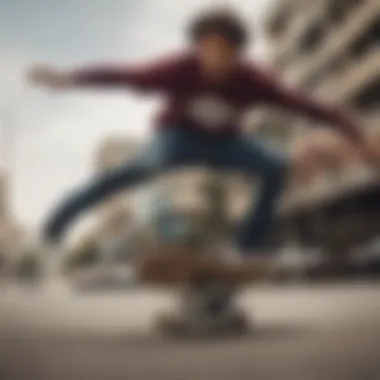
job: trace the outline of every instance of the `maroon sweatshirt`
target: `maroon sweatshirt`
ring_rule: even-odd
[[[286,88],[270,74],[253,64],[241,61],[232,73],[222,81],[216,81],[206,77],[202,71],[198,57],[192,53],[185,53],[160,60],[149,64],[132,66],[124,65],[118,67],[110,65],[88,68],[75,72],[74,76],[76,85],[129,88],[149,93],[158,93],[165,97],[166,102],[160,113],[157,123],[160,128],[176,128],[195,131],[210,135],[219,135],[239,130],[243,113],[255,106],[266,105],[284,108],[318,121],[336,126],[353,139],[361,139],[361,132],[350,118],[343,112],[335,108],[317,102],[301,92]]]

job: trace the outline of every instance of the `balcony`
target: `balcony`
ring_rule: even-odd
[[[365,86],[367,86],[374,77],[378,77],[380,74],[380,49],[376,48],[367,53],[360,61],[355,61],[342,72],[328,76],[326,80],[324,80],[318,89],[317,94],[326,99],[333,101],[337,101],[342,103],[346,103],[353,96]]]
[[[380,5],[378,0],[368,0],[359,7],[355,9],[355,13],[350,15],[347,22],[343,23],[341,27],[332,31],[330,36],[326,39],[326,43],[322,49],[309,56],[302,62],[296,68],[298,75],[297,83],[300,85],[305,82],[310,74],[316,72],[321,67],[325,65],[333,57],[337,57],[338,56],[347,49],[356,37],[380,16]]]
[[[320,177],[310,185],[297,187],[290,190],[285,196],[280,206],[279,212],[281,215],[291,213],[301,209],[323,204],[327,202],[352,192],[369,186],[380,181],[380,175],[376,171],[359,164],[342,171],[338,177],[325,175]]]
[[[376,49],[370,53],[363,59],[359,62],[353,65],[343,73],[341,80],[337,83],[337,87],[335,91],[335,96],[337,100],[344,102],[350,99],[371,82],[375,78],[380,76],[380,49]]]
[[[322,1],[312,3],[313,8],[309,9],[305,12],[301,13],[292,20],[292,23],[287,32],[285,36],[282,35],[273,57],[275,64],[279,63],[286,56],[293,53],[297,56],[297,49],[300,42],[301,37],[304,36],[308,29],[317,22],[322,22],[325,14],[326,8],[326,2]]]

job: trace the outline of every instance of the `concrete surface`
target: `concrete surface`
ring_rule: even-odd
[[[156,313],[174,305],[173,295],[144,290],[110,294],[76,295],[65,287],[51,286],[40,292],[26,292],[16,288],[2,289],[0,298],[0,380],[96,380],[100,379],[149,380],[232,380],[270,379],[313,380],[380,380],[380,284],[327,284],[311,286],[258,287],[243,294],[240,301],[256,324],[252,334],[242,338],[228,338],[199,341],[174,341],[157,336],[152,329],[152,322]]]

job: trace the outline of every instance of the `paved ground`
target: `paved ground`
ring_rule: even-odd
[[[155,336],[150,327],[154,313],[173,304],[173,296],[139,290],[130,293],[80,296],[61,289],[50,289],[40,293],[24,293],[14,289],[4,290],[0,296],[0,380],[96,380],[100,379],[149,380],[232,380],[270,379],[313,380],[378,380],[380,376],[380,285],[369,284],[353,285],[322,285],[310,287],[257,288],[243,295],[241,302],[256,321],[256,331],[247,337],[202,341],[171,341]]]

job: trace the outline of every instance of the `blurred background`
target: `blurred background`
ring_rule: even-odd
[[[1,4],[1,53],[2,87],[1,96],[0,254],[3,272],[13,271],[17,261],[38,254],[43,248],[39,241],[40,226],[49,211],[66,192],[79,186],[90,177],[132,158],[144,148],[149,138],[149,125],[157,100],[116,92],[93,92],[77,91],[61,95],[28,88],[24,76],[26,69],[34,62],[50,62],[61,67],[71,67],[91,61],[139,61],[183,46],[181,27],[193,13],[205,5],[194,2],[183,7],[167,1],[157,5],[115,0],[112,4],[78,2],[11,2],[3,0]],[[287,151],[324,149],[324,157],[314,157],[314,172],[307,178],[290,181],[279,211],[272,241],[294,264],[301,276],[374,276],[380,267],[378,205],[379,183],[377,173],[363,164],[352,149],[337,135],[323,127],[275,109],[255,109],[244,121],[249,134],[262,136]],[[377,110],[380,99],[378,81],[379,7],[375,1],[322,1],[317,3],[285,1],[260,1],[256,6],[244,1],[236,5],[251,18],[256,40],[249,54],[270,67],[288,84],[313,93],[316,97],[352,108],[360,115],[363,125],[380,142]],[[245,212],[254,185],[237,175],[220,178],[214,173],[188,170],[161,179],[131,194],[123,194],[106,202],[75,229],[69,249],[78,252],[91,246],[100,251],[116,246],[130,258],[132,250],[143,250],[143,235],[162,240],[169,233],[191,241],[196,233],[201,239],[229,232]]]
[[[212,347],[175,348],[181,365],[174,368],[172,346],[160,349],[147,339],[143,349],[126,338],[121,345],[132,359],[124,372],[122,354],[115,344],[136,321],[144,321],[160,303],[170,303],[165,296],[145,291],[133,276],[133,259],[153,242],[202,246],[231,232],[244,213],[255,185],[237,174],[229,176],[192,170],[171,174],[132,193],[121,194],[105,202],[75,228],[62,261],[60,274],[36,293],[25,295],[25,290],[35,289],[43,277],[49,251],[39,239],[40,226],[50,209],[65,192],[76,187],[95,174],[131,159],[144,147],[149,137],[150,120],[159,100],[141,98],[121,92],[71,92],[64,95],[28,88],[23,74],[31,64],[48,62],[62,67],[72,67],[94,61],[141,61],[181,47],[184,42],[183,25],[196,11],[219,2],[199,0],[65,0],[0,0],[0,311],[1,329],[8,332],[0,350],[0,379],[15,379],[31,373],[37,378],[60,378],[88,371],[90,358],[101,357],[90,379],[112,375],[133,378],[187,379],[185,371],[203,379],[206,372],[224,380],[236,376],[251,379],[255,370],[265,378],[277,378],[271,362],[277,363],[286,379],[335,379],[378,378],[377,344],[373,338],[380,333],[378,322],[379,290],[376,280],[380,273],[380,179],[378,173],[365,165],[342,139],[327,128],[275,109],[256,109],[244,120],[247,133],[264,137],[288,152],[325,150],[324,157],[315,156],[312,175],[302,179],[291,179],[279,207],[271,239],[289,269],[277,281],[246,294],[242,302],[250,309],[253,303],[264,337],[253,343],[221,343]],[[251,22],[256,38],[249,55],[276,71],[285,83],[306,90],[321,99],[348,106],[358,113],[368,131],[380,145],[380,4],[378,0],[231,0],[228,4],[242,11]],[[79,334],[88,327],[112,334],[111,346],[101,351],[103,340],[95,342],[90,355],[85,338],[67,338]],[[65,335],[65,342],[56,353],[51,352],[53,367],[48,371],[39,361],[53,347],[52,332]],[[320,336],[303,340],[293,333],[293,323],[316,327]],[[47,325],[50,333],[40,343],[40,355],[31,353],[31,331],[42,331]],[[15,366],[11,355],[22,348],[25,366]],[[76,294],[85,290],[97,291],[90,297]],[[337,338],[332,338],[343,325],[348,327]],[[88,352],[80,361],[74,352]],[[286,372],[286,363],[300,371]],[[249,367],[252,355],[256,357],[255,366]],[[143,364],[152,361],[151,373]],[[58,360],[69,357],[67,366]],[[354,368],[341,364],[350,360]],[[191,354],[194,359],[191,364],[186,361]]]

